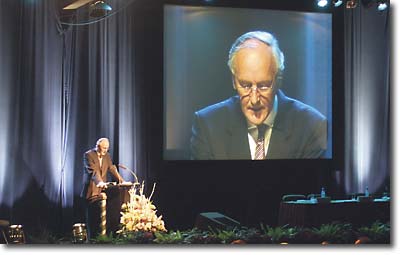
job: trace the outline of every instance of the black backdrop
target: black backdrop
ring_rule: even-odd
[[[238,220],[244,224],[258,226],[260,222],[273,225],[277,223],[279,205],[282,195],[292,193],[301,194],[318,193],[323,185],[335,197],[343,195],[343,191],[339,185],[340,172],[343,168],[343,132],[344,128],[343,81],[344,44],[343,31],[343,10],[337,9],[334,13],[333,21],[334,25],[334,35],[333,94],[333,160],[272,160],[259,162],[242,160],[228,161],[171,161],[163,160],[163,118],[154,118],[150,120],[151,133],[149,150],[153,166],[151,171],[155,174],[159,195],[154,198],[168,225],[175,228],[183,228],[192,227],[198,213],[206,211],[218,211]],[[145,31],[151,31],[151,37],[155,39],[147,42],[152,49],[151,55],[144,58],[144,76],[149,79],[146,83],[146,88],[150,87],[148,96],[152,98],[151,113],[155,116],[163,116],[163,94],[160,90],[163,80],[163,75],[154,75],[163,73],[163,4],[157,4],[153,6],[147,6],[145,16],[151,16],[151,20],[145,23]],[[318,11],[315,7],[313,1],[304,1],[291,5],[292,1],[261,2],[257,1],[242,1],[234,5],[244,7],[272,7],[280,9]],[[168,3],[191,4],[204,4],[204,1],[164,1]],[[232,6],[232,1],[218,1],[207,3],[216,6]]]

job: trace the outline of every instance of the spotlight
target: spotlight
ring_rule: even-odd
[[[346,8],[351,9],[356,8],[358,4],[357,0],[348,0],[346,4]]]
[[[388,7],[388,3],[387,5],[386,1],[384,1],[380,0],[382,1],[377,1],[378,6],[377,7],[378,11],[383,11],[387,9]]]
[[[73,235],[73,243],[85,243],[87,240],[87,234],[86,225],[82,223],[77,223],[73,225],[72,233]]]
[[[24,244],[25,242],[25,237],[22,225],[11,225],[9,228],[9,243],[14,244]]]
[[[105,16],[108,12],[112,10],[112,7],[103,1],[101,0],[100,0],[90,5],[89,9],[90,9],[89,16],[97,18]]]
[[[317,5],[322,8],[327,6],[328,4],[328,0],[317,0]]]
[[[343,1],[341,0],[333,0],[332,2],[336,8],[337,7],[338,7],[342,5],[343,3]]]

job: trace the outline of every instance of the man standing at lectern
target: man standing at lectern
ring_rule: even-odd
[[[110,155],[108,152],[109,148],[109,140],[106,138],[99,138],[96,143],[96,147],[84,153],[84,159],[83,188],[80,196],[86,200],[86,219],[89,237],[89,238],[93,238],[100,233],[100,205],[101,201],[107,199],[106,195],[103,191],[106,187],[108,170],[120,183],[124,181],[118,172],[116,167],[112,162]]]

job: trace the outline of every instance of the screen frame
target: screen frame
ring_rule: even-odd
[[[205,1],[190,1],[168,0],[163,0],[163,10],[167,5],[190,6],[200,6],[242,8],[259,9],[280,10],[321,13],[328,13],[332,14],[332,101],[332,157],[324,159],[309,159],[299,160],[302,161],[306,160],[317,161],[334,161],[337,169],[341,168],[337,161],[342,161],[340,155],[343,150],[343,133],[340,133],[340,126],[343,126],[343,121],[341,118],[343,110],[338,102],[343,101],[343,89],[344,79],[343,74],[344,72],[342,63],[344,58],[343,53],[343,29],[337,29],[343,26],[343,15],[342,8],[335,8],[331,6],[324,8],[320,8],[316,7],[315,1],[286,1]],[[163,154],[165,147],[165,132],[163,129],[162,149],[162,155]],[[175,161],[186,161],[184,160],[171,160],[163,159],[163,155],[161,157],[164,162]],[[296,161],[298,159],[271,159],[274,160],[292,160]],[[163,113],[163,119],[166,116]],[[165,119],[164,120],[163,125],[165,125]],[[332,166],[332,162],[328,163]],[[245,161],[252,161],[250,160],[242,160]],[[164,81],[163,83],[163,90],[164,88]]]
[[[192,0],[160,0],[147,7],[148,15],[152,15],[153,19],[144,23],[145,30],[151,29],[152,33],[159,34],[149,47],[155,47],[155,51],[152,53],[153,59],[145,61],[144,70],[146,77],[153,76],[145,81],[145,86],[150,89],[148,93],[153,103],[149,104],[152,113],[163,117],[149,119],[149,127],[152,137],[148,139],[150,164],[154,166],[156,176],[164,176],[174,172],[184,174],[187,169],[208,169],[212,171],[219,169],[223,171],[231,171],[239,173],[239,169],[248,168],[259,170],[267,168],[272,169],[279,169],[284,171],[292,171],[296,169],[312,172],[322,170],[323,172],[342,171],[344,167],[344,64],[344,6],[337,8],[330,6],[323,8],[318,8],[314,0],[293,1],[289,0],[271,0],[267,1],[243,0],[234,1],[222,0],[218,1]],[[332,13],[332,19],[332,143],[332,157],[328,159],[273,159],[261,161],[245,160],[167,160],[163,159],[164,143],[165,139],[164,134],[164,75],[163,71],[164,61],[164,5],[201,6],[280,10],[325,13]],[[161,75],[154,76],[155,68]],[[156,90],[157,93],[151,92]]]
[[[343,188],[344,174],[344,121],[344,77],[345,35],[344,16],[345,7],[318,9],[314,0],[270,0],[266,1],[244,0],[216,0],[212,1],[186,0],[151,0],[136,1],[136,14],[133,19],[135,29],[133,49],[141,49],[133,52],[135,60],[134,78],[141,96],[137,98],[137,103],[144,107],[142,123],[138,124],[143,135],[143,152],[139,152],[144,162],[139,166],[147,183],[157,183],[154,201],[166,222],[175,229],[193,227],[193,221],[198,213],[208,211],[218,211],[240,221],[250,215],[247,219],[260,222],[258,218],[245,212],[266,213],[262,220],[266,224],[276,224],[277,214],[283,194],[305,194],[318,193],[323,186],[330,197],[342,197],[345,193]],[[209,6],[241,8],[253,8],[315,12],[332,12],[332,37],[332,159],[324,159],[224,160],[163,160],[164,136],[164,9],[165,4],[200,6]]]

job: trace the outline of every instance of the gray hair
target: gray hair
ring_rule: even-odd
[[[98,139],[96,143],[96,147],[100,145],[103,141],[106,141],[108,144],[109,142],[108,138],[103,137],[103,138]]]
[[[272,48],[272,52],[275,62],[277,70],[277,75],[282,75],[284,68],[284,55],[280,49],[278,43],[277,39],[271,34],[267,32],[261,31],[251,31],[253,32],[248,32],[242,35],[238,38],[236,40],[231,47],[229,54],[228,65],[233,75],[234,72],[233,62],[237,52],[243,48],[250,47],[252,46],[243,46],[244,42],[251,39],[255,39],[260,41],[266,44]]]

